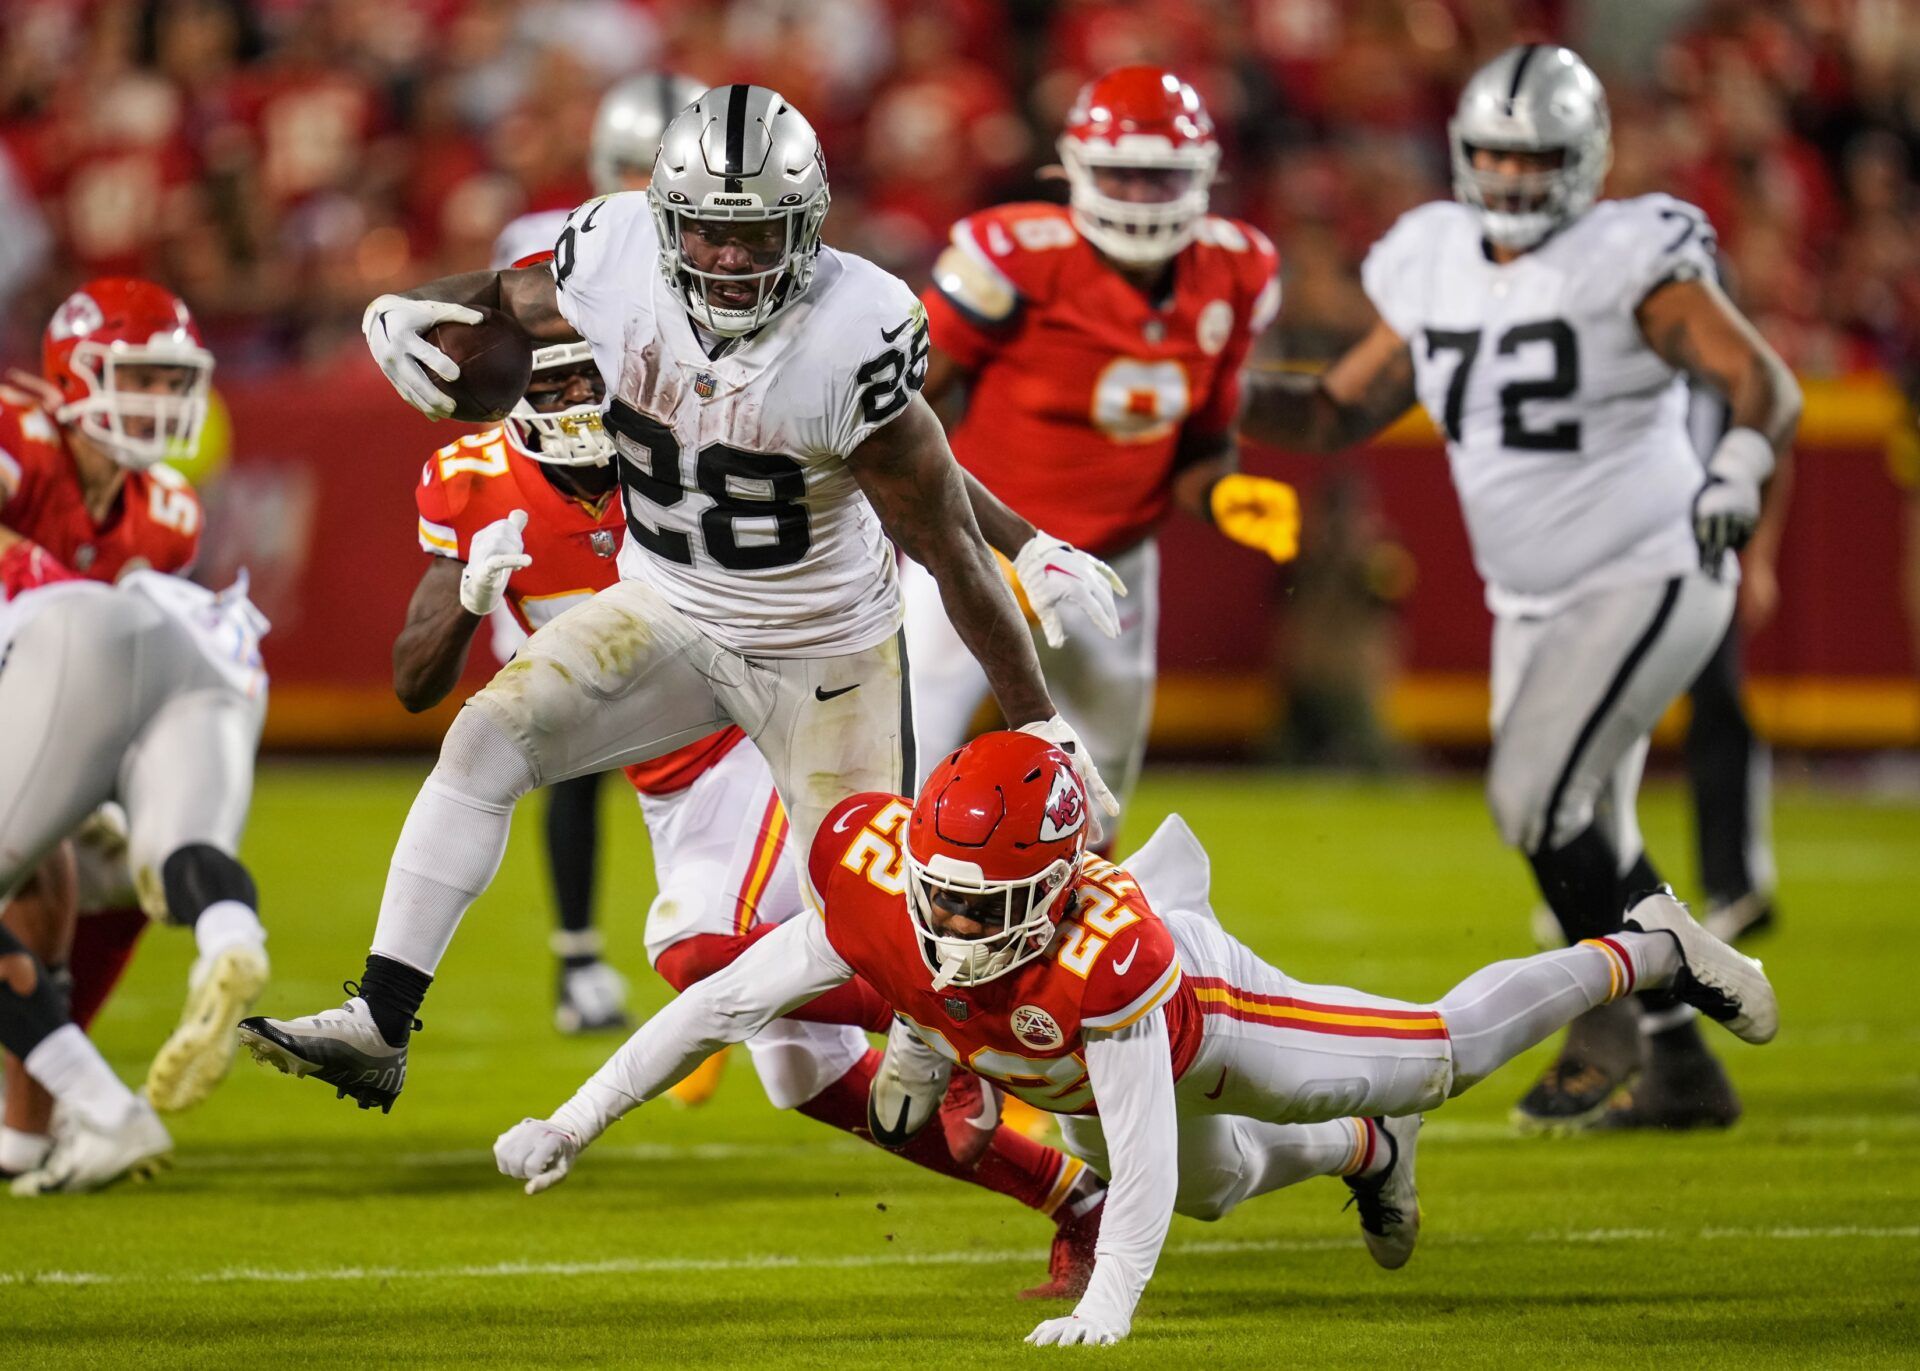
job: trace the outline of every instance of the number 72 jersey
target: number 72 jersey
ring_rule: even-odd
[[[1362,268],[1363,284],[1378,313],[1410,348],[1419,399],[1447,438],[1450,463],[1478,566],[1495,612],[1542,613],[1586,590],[1682,574],[1697,561],[1689,508],[1704,475],[1686,427],[1686,380],[1649,347],[1636,316],[1642,300],[1666,283],[1714,277],[1713,232],[1701,211],[1663,194],[1601,202],[1539,246],[1502,266],[1488,256],[1476,214],[1453,201],[1426,204],[1406,214],[1372,249]]]
[[[627,533],[619,558],[621,577],[645,581],[722,645],[742,654],[772,657],[836,655],[871,647],[897,630],[900,606],[891,546],[844,459],[872,434],[905,411],[925,377],[928,349],[925,313],[905,284],[863,259],[822,247],[805,295],[765,327],[737,341],[703,340],[661,270],[655,226],[644,192],[606,196],[576,209],[562,229],[551,264],[561,313],[588,342],[611,394],[605,422],[616,443]]]

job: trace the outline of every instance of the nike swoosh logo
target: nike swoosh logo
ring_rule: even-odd
[[[911,317],[891,331],[881,330],[883,339],[889,343],[893,341],[907,328],[914,322]]]
[[[1117,976],[1125,976],[1130,969],[1136,957],[1140,947],[1140,939],[1137,938],[1124,960],[1116,958],[1112,963],[1112,969]]]
[[[1049,562],[1043,568],[1043,572],[1052,572],[1066,576],[1071,579],[1078,579],[1076,573],[1058,564]]]
[[[824,703],[857,689],[861,683],[856,683],[829,691],[822,687],[816,687],[815,694],[816,700]]]
[[[1219,1100],[1228,1072],[1228,1068],[1223,1066],[1220,1077],[1214,1089],[1205,1093],[1205,1098],[1211,1100]]]
[[[602,199],[595,202],[583,220],[580,231],[583,234],[590,231],[595,227],[594,222],[597,215],[604,206],[606,200]]]
[[[854,817],[854,811],[849,811],[841,816],[832,827],[832,831],[836,833],[844,833]]]

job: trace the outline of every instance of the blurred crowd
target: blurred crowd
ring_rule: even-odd
[[[1355,269],[1368,244],[1405,208],[1449,192],[1444,123],[1464,75],[1510,42],[1551,37],[1581,48],[1607,80],[1615,114],[1614,194],[1666,189],[1703,206],[1718,226],[1737,295],[1790,362],[1810,375],[1877,367],[1909,372],[1920,311],[1920,235],[1912,231],[1920,137],[1920,0],[1119,0],[91,0],[5,0],[0,35],[0,351],[18,359],[61,292],[86,275],[130,270],[177,287],[202,315],[226,369],[322,356],[353,339],[362,305],[374,294],[483,264],[495,232],[514,215],[584,199],[586,142],[599,90],[630,71],[666,66],[713,82],[756,81],[779,87],[823,132],[836,204],[827,235],[918,280],[956,216],[999,199],[1048,194],[1054,132],[1079,83],[1108,66],[1143,59],[1173,64],[1204,91],[1228,149],[1216,206],[1268,228],[1284,252],[1289,296],[1275,348],[1301,360],[1331,355],[1365,323]]]

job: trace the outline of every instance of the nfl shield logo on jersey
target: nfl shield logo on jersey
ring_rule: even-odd
[[[615,546],[613,534],[610,530],[592,530],[589,540],[590,546],[595,555],[601,558],[612,558],[615,554]]]
[[[701,398],[711,398],[715,392],[716,386],[716,378],[712,373],[700,372],[696,374],[693,387],[697,396]]]
[[[1034,1005],[1027,1004],[1016,1007],[1011,1016],[1011,1025],[1014,1035],[1023,1045],[1038,1051],[1048,1051],[1059,1047],[1064,1040],[1060,1026],[1046,1010]]]
[[[966,1021],[970,1016],[970,1005],[962,998],[949,996],[943,999],[943,1007],[948,1016],[955,1021]]]

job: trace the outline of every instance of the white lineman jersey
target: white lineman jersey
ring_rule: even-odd
[[[1410,347],[1419,399],[1447,438],[1451,470],[1490,607],[1501,614],[1547,614],[1588,590],[1682,574],[1697,561],[1689,508],[1702,479],[1700,460],[1688,436],[1685,379],[1648,346],[1635,315],[1640,303],[1663,283],[1714,277],[1714,233],[1702,211],[1671,197],[1657,194],[1601,202],[1539,246],[1502,266],[1487,256],[1477,215],[1457,202],[1433,202],[1409,212],[1373,247],[1362,268],[1363,285],[1381,317]]]
[[[844,459],[868,437],[907,408],[925,376],[928,348],[925,312],[905,284],[860,258],[822,248],[806,295],[762,329],[710,358],[676,291],[662,277],[654,222],[644,193],[630,191],[592,201],[573,212],[557,240],[552,267],[562,314],[590,344],[610,392],[606,424],[617,445],[628,534],[618,559],[622,577],[644,581],[724,647],[751,657],[838,655],[870,648],[896,631],[901,609],[891,547]]]

